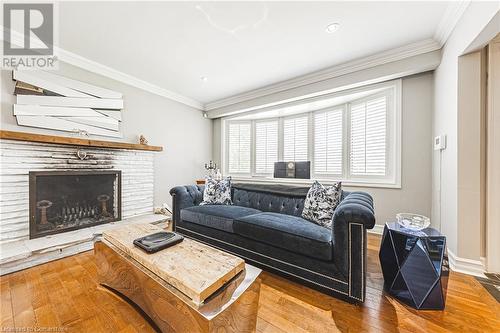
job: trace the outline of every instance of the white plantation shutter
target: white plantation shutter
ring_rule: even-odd
[[[229,123],[228,135],[229,173],[250,173],[251,159],[251,122],[246,122],[244,123]]]
[[[343,124],[342,126],[343,109],[336,109],[314,114],[314,171],[316,174],[327,175],[342,175],[343,138]]]
[[[359,103],[352,104],[351,108],[350,119],[351,122],[350,127],[351,136],[350,141],[350,169],[352,175],[357,175],[386,176],[386,130],[387,106],[386,95]]]
[[[343,180],[345,184],[388,185],[392,187],[400,187],[401,175],[401,157],[400,153],[401,141],[401,82],[397,80],[383,89],[368,88],[364,97],[345,95],[344,103],[334,104],[335,97],[329,105],[324,105],[320,108],[315,101],[299,104],[300,110],[293,109],[265,114],[256,113],[255,115],[224,119],[224,171],[237,177],[258,177],[262,179],[272,176],[275,161],[312,161],[311,176],[320,179]],[[308,112],[292,114],[304,110]]]
[[[284,143],[283,155],[284,161],[308,161],[308,115],[304,116],[284,119],[283,123]]]
[[[278,121],[276,120],[269,121],[257,122],[255,124],[255,173],[272,173],[274,169],[274,162],[278,161]]]

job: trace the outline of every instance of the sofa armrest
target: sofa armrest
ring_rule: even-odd
[[[373,199],[369,194],[364,192],[350,192],[345,197],[337,207],[334,214],[332,226],[332,237],[334,249],[334,259],[337,266],[343,275],[353,283],[350,286],[350,295],[364,299],[364,284],[366,268],[366,230],[374,228],[375,222]]]
[[[372,229],[375,224],[373,201],[372,197],[367,192],[350,192],[339,204],[336,209],[333,219],[333,225],[343,224],[352,223],[352,222],[362,224],[367,229]]]
[[[175,228],[175,224],[180,220],[180,211],[185,208],[193,206],[197,206],[203,199],[204,185],[187,185],[185,186],[178,186],[171,189],[170,193],[172,197],[172,217],[174,225],[173,227]]]

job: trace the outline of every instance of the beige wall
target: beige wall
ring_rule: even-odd
[[[204,164],[212,157],[212,126],[211,121],[203,118],[200,111],[168,99],[80,69],[73,66],[62,63],[58,74],[121,92],[124,96],[123,123],[122,127],[124,135],[123,141],[136,142],[141,133],[148,139],[150,144],[163,146],[165,151],[155,154],[155,205],[157,206],[164,202],[171,204],[171,199],[169,193],[170,188],[177,185],[194,183],[194,180],[204,175]],[[70,133],[18,126],[12,113],[12,105],[15,101],[13,94],[14,84],[11,78],[11,71],[1,70],[1,117],[0,125],[2,129],[9,130],[70,136]],[[115,140],[112,138],[101,138],[107,140]]]
[[[484,59],[481,52],[475,52],[459,58],[458,65],[458,154],[458,213],[457,234],[459,247],[456,254],[460,257],[467,256],[474,258],[484,256],[485,252],[481,242],[484,237],[485,221],[484,217],[485,203],[485,123],[485,92],[484,77],[485,69]]]
[[[487,187],[486,198],[486,218],[487,222],[486,229],[486,259],[487,271],[500,273],[500,243],[498,239],[500,232],[500,129],[500,89],[500,33],[489,45],[488,50],[488,76],[487,124],[487,170],[486,181]]]
[[[377,224],[382,226],[387,220],[393,220],[397,212],[412,212],[430,216],[431,210],[431,172],[432,138],[433,88],[433,76],[431,72],[402,78],[402,189],[352,187],[345,187],[350,191],[366,191],[374,197],[376,212]],[[221,156],[221,146],[220,137],[221,125],[221,120],[217,118],[214,122],[214,159],[220,164]]]

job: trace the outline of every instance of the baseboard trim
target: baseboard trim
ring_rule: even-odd
[[[366,230],[368,231],[366,232],[373,234],[381,235],[383,234],[384,226],[385,225],[382,225],[376,224],[373,229]]]
[[[485,266],[483,260],[475,260],[464,258],[459,257],[448,249],[448,256],[450,268],[453,271],[465,274],[481,277],[485,278],[484,271],[485,273]]]

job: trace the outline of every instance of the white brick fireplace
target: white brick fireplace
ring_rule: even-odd
[[[92,241],[104,228],[121,223],[152,222],[165,221],[165,216],[153,216],[154,174],[154,152],[145,150],[122,149],[89,147],[77,145],[58,144],[0,139],[0,261],[1,275],[6,273],[92,248]],[[121,210],[122,220],[105,225],[100,225],[36,239],[29,239],[29,171],[68,171],[70,170],[121,170]],[[80,149],[80,158],[76,155]],[[82,154],[88,156],[82,160]]]

